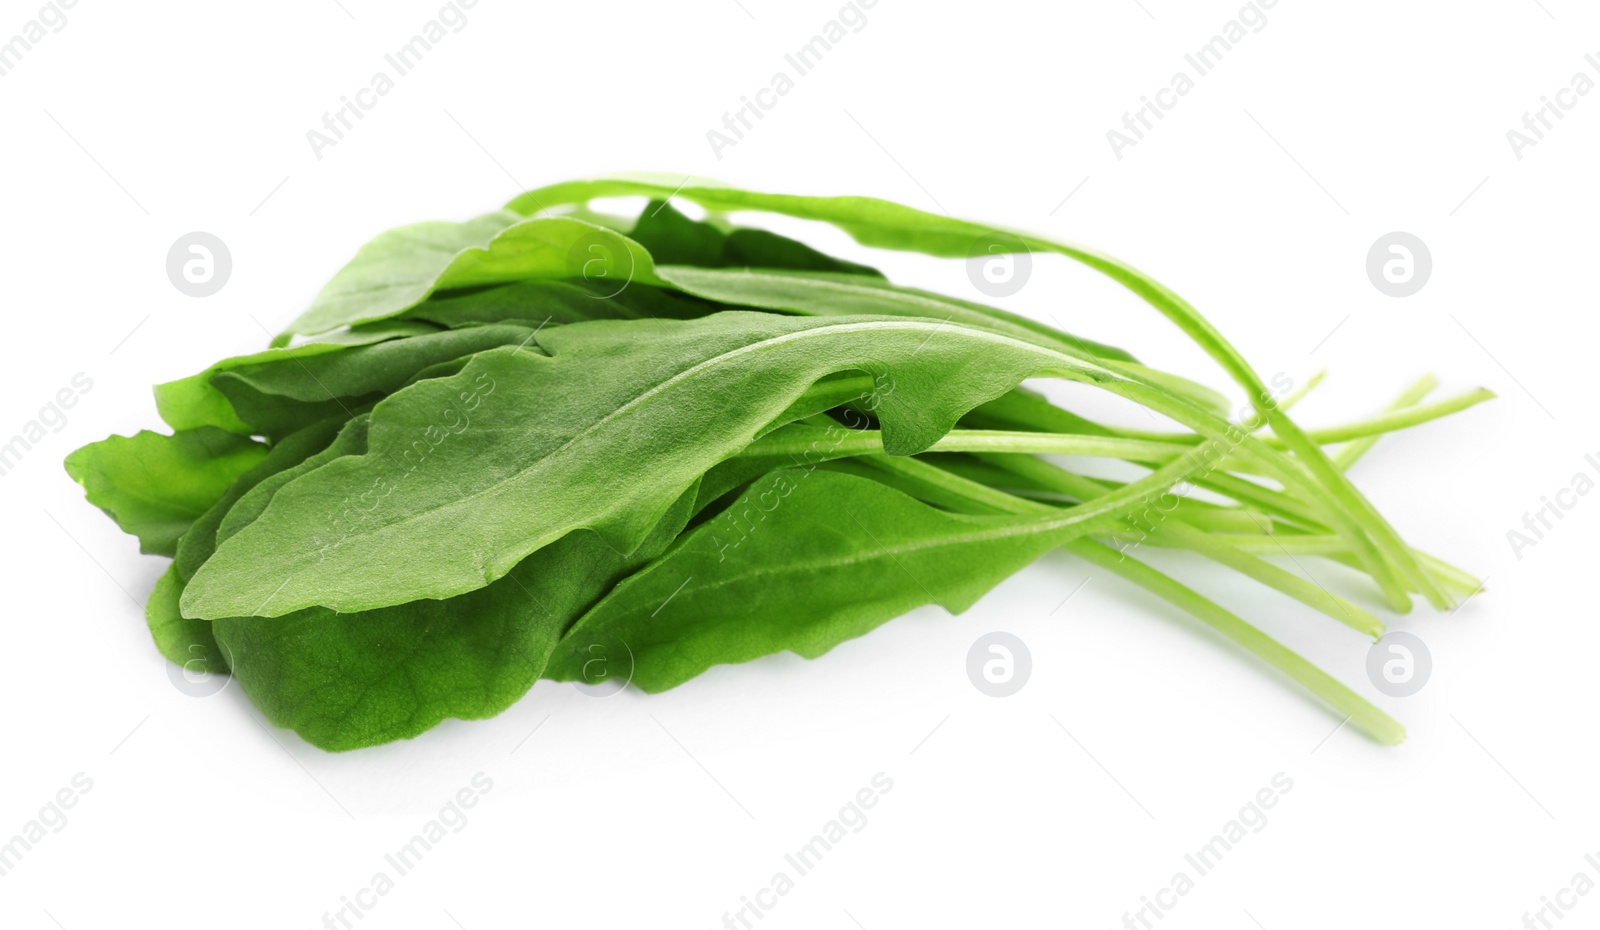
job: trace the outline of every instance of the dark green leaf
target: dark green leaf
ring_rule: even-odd
[[[309,742],[327,750],[347,750],[416,736],[448,718],[481,719],[500,713],[521,697],[542,674],[550,651],[575,618],[629,571],[657,555],[684,525],[691,495],[686,495],[668,512],[636,554],[624,557],[593,533],[579,531],[532,555],[500,580],[471,593],[445,601],[427,600],[346,615],[315,607],[281,617],[220,619],[213,623],[217,639],[233,662],[233,673],[252,700],[274,724],[293,729]]]
[[[592,644],[621,644],[633,657],[632,681],[650,693],[674,687],[717,664],[738,663],[788,649],[810,659],[920,605],[937,604],[958,614],[993,586],[1054,547],[1085,532],[1085,526],[1050,527],[1036,518],[971,516],[940,511],[873,480],[824,470],[782,469],[759,480],[722,513],[689,532],[662,557],[623,582],[575,624],[554,655],[545,676],[565,681],[583,677]]]
[[[709,222],[691,220],[665,201],[650,201],[628,236],[648,249],[657,265],[688,265],[709,268],[754,268],[843,273],[883,277],[876,269],[834,258],[798,241],[764,230],[743,228],[725,230]]]

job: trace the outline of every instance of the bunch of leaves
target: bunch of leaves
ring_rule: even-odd
[[[812,658],[922,604],[962,612],[1007,576],[1057,547],[1176,605],[1381,742],[1399,743],[1403,727],[1365,699],[1227,609],[1140,559],[1139,546],[1182,549],[1312,607],[1367,638],[1385,629],[1373,613],[1267,557],[1325,558],[1365,573],[1391,611],[1406,612],[1415,593],[1442,610],[1477,589],[1476,579],[1408,546],[1345,475],[1382,433],[1423,423],[1488,398],[1481,389],[1425,406],[1426,378],[1381,415],[1333,429],[1306,431],[1236,350],[1187,302],[1137,269],[1088,249],[868,198],[767,195],[696,180],[625,177],[557,185],[523,194],[500,211],[462,223],[429,222],[386,232],[361,249],[267,351],[226,360],[154,390],[168,433],[113,437],[73,452],[66,469],[146,552],[174,558],[150,597],[146,620],[159,650],[194,673],[231,674],[269,719],[332,751],[412,737],[448,718],[488,718],[516,702],[539,678],[595,682],[620,676],[651,693],[676,686],[712,667],[787,651]],[[1235,419],[1222,393],[1140,363],[1129,353],[984,304],[893,284],[877,271],[730,219],[734,211],[764,211],[832,224],[864,245],[951,258],[1012,252],[1057,253],[1111,276],[1171,320],[1219,363],[1252,405]],[[1053,403],[1022,383],[1032,378],[1071,381],[1136,404],[1174,425],[1166,432],[1128,430]],[[596,212],[590,201],[633,195],[649,200],[636,219]],[[1129,481],[1089,475],[1085,459],[1115,461]],[[698,204],[707,217],[691,220],[672,203]]]

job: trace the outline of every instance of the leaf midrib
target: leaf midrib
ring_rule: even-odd
[[[692,595],[714,590],[748,579],[810,569],[852,567],[883,556],[892,557],[960,545],[1066,529],[1071,524],[1062,522],[1060,515],[1052,515],[1048,518],[1009,524],[999,527],[940,538],[931,542],[917,541],[891,546],[878,546],[873,552],[839,557],[815,559],[803,562],[787,561],[780,567],[753,566],[744,571],[720,575],[717,580],[690,590]],[[921,587],[920,579],[910,576]]]

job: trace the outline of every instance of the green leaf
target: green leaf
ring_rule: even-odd
[[[687,518],[690,494],[671,509],[637,553],[624,557],[593,533],[577,532],[530,556],[500,580],[471,593],[444,601],[427,600],[346,615],[315,607],[282,617],[218,619],[213,625],[218,642],[233,660],[233,673],[251,699],[275,725],[291,728],[312,744],[328,750],[348,750],[416,736],[448,718],[481,719],[500,713],[519,699],[541,675],[551,650],[574,619],[630,570],[654,557],[674,538]]]
[[[461,224],[430,223],[385,233],[366,246],[332,280],[308,310],[277,338],[280,343],[295,334],[307,335],[393,318],[437,292],[537,279],[577,278],[590,281],[615,280],[619,291],[636,277],[642,283],[654,283],[649,253],[616,231],[568,217],[546,217],[512,223],[517,217],[504,211]]]
[[[214,552],[219,528],[228,514],[243,497],[264,481],[299,465],[312,455],[328,447],[345,423],[340,419],[327,419],[293,433],[271,447],[260,462],[240,474],[215,504],[196,520],[178,542],[174,564],[178,577],[186,582],[206,559]]]
[[[840,262],[785,238],[746,229],[748,235],[715,245],[719,229],[687,220],[669,207],[653,218],[648,209],[636,229],[666,255],[690,258],[694,264],[719,264],[729,268],[756,259],[792,266],[787,275],[741,280],[749,295],[721,295],[715,290],[724,277],[684,265],[668,270],[642,244],[613,230],[566,216],[540,217],[500,228],[490,237],[472,223],[473,232],[445,233],[446,224],[427,224],[437,238],[448,244],[467,243],[455,251],[442,247],[398,263],[391,261],[391,251],[412,245],[409,238],[374,240],[328,285],[331,290],[346,276],[365,282],[365,289],[339,286],[337,303],[315,305],[286,330],[286,334],[313,334],[344,325],[368,324],[412,311],[433,293],[541,279],[579,278],[619,296],[629,285],[670,285],[708,300],[796,312],[847,315],[866,312],[931,316],[997,328],[1071,351],[1131,362],[1127,354],[1003,311],[934,294],[893,288],[864,266]],[[835,292],[799,305],[783,304],[784,288],[803,276],[813,278],[812,291],[831,281]],[[965,223],[967,245],[986,227]],[[866,310],[859,302],[875,300],[888,305]],[[837,303],[843,294],[859,305]],[[888,203],[899,211],[919,212]]]
[[[523,220],[518,214],[503,210],[460,223],[428,221],[384,232],[366,245],[325,285],[312,304],[278,340],[286,343],[287,334],[316,334],[390,315],[370,316],[366,308],[376,306],[404,309],[426,298],[434,289],[440,273],[457,256],[470,249],[484,247],[508,227]]]
[[[131,437],[115,436],[85,446],[68,455],[63,463],[70,476],[84,488],[89,501],[112,517],[123,531],[139,538],[141,553],[174,556],[179,538],[223,495],[236,478],[266,456],[266,447],[250,439],[208,427],[166,435],[144,430]]]
[[[872,480],[823,470],[783,469],[761,478],[723,512],[684,535],[665,556],[625,580],[574,625],[552,658],[546,677],[564,680],[584,679],[593,644],[622,645],[633,657],[632,681],[649,693],[672,688],[718,664],[742,662],[786,650],[811,659],[920,605],[935,604],[960,614],[996,584],[1051,549],[1087,531],[1087,525],[1053,526],[1036,518],[972,516],[941,511]]]
[[[368,415],[363,413],[344,423],[333,441],[324,448],[308,456],[298,463],[266,476],[243,493],[221,518],[215,533],[215,539],[201,564],[215,551],[215,546],[220,545],[258,518],[281,488],[327,463],[344,456],[359,455],[366,451]]]
[[[226,659],[214,638],[211,621],[189,619],[182,616],[179,607],[183,581],[174,563],[159,578],[147,602],[146,609],[147,624],[158,650],[164,657],[193,674],[227,675],[229,669]]]
[[[194,616],[278,615],[315,605],[350,611],[471,591],[501,576],[528,554],[580,527],[593,528],[623,552],[633,550],[669,503],[712,465],[739,452],[783,415],[801,416],[789,410],[819,378],[851,369],[887,378],[893,389],[878,398],[886,450],[905,455],[930,446],[968,410],[1013,388],[1024,378],[1046,373],[1096,383],[1121,380],[1104,369],[985,331],[917,319],[798,319],[732,311],[690,322],[600,322],[565,326],[539,337],[549,356],[503,349],[478,354],[457,376],[418,382],[380,403],[373,411],[366,454],[333,461],[282,490],[261,518],[222,544],[185,591],[184,613]],[[375,495],[374,508],[345,522],[334,520],[362,492]]]
[[[868,276],[819,273],[710,269],[660,265],[655,269],[658,276],[686,292],[706,300],[770,310],[816,316],[888,315],[941,320],[987,329],[1052,347],[1072,355],[1103,360],[1133,361],[1133,357],[1122,350],[1078,337],[1006,311],[925,291],[898,286]]]
[[[1386,594],[1392,608],[1403,613],[1411,604],[1402,575],[1438,609],[1448,610],[1454,602],[1394,530],[1327,455],[1276,403],[1275,395],[1233,345],[1199,311],[1171,289],[1136,268],[1113,257],[1083,247],[936,214],[874,198],[783,195],[746,191],[713,181],[657,175],[636,175],[560,184],[524,193],[506,207],[523,214],[598,198],[619,196],[678,197],[715,211],[761,210],[834,224],[865,245],[918,252],[941,257],[965,257],[979,250],[990,252],[1045,252],[1063,255],[1105,274],[1157,309],[1203,349],[1243,388],[1255,410],[1303,463],[1329,505],[1330,519]]]
[[[657,265],[689,265],[707,268],[755,268],[844,273],[883,278],[876,269],[832,257],[798,241],[765,230],[741,228],[724,229],[710,222],[692,220],[664,201],[650,201],[628,235],[648,250]]]
[[[254,433],[277,436],[322,419],[339,416],[350,417],[352,409],[371,404],[414,379],[418,372],[437,364],[500,346],[526,346],[532,342],[536,329],[521,323],[501,323],[423,334],[335,352],[233,366],[216,373],[210,382]]]
[[[604,319],[634,319],[641,318],[684,319],[707,315],[723,307],[674,291],[635,282],[619,291],[614,283],[602,281],[535,279],[468,291],[457,291],[431,297],[405,312],[404,319],[426,321],[453,328],[474,324],[519,321],[536,326],[557,325]]]
[[[163,421],[177,431],[210,426],[245,435],[251,434],[251,427],[239,419],[227,397],[213,387],[212,378],[220,372],[281,362],[307,361],[322,355],[433,331],[431,327],[415,322],[393,321],[355,331],[327,335],[315,341],[289,348],[277,348],[223,360],[194,375],[155,386],[154,391],[158,412]]]

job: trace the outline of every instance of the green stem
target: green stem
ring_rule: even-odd
[[[1217,441],[1220,446],[1212,451],[1226,455],[1247,456],[1272,471],[1287,486],[1295,486],[1348,542],[1365,569],[1381,587],[1393,609],[1403,613],[1410,609],[1410,598],[1395,571],[1393,563],[1384,557],[1380,536],[1367,531],[1371,521],[1365,517],[1360,496],[1352,490],[1344,490],[1348,483],[1339,472],[1330,480],[1326,475],[1302,470],[1305,464],[1315,462],[1310,457],[1296,458],[1286,463],[1272,457],[1284,453],[1272,449],[1259,439],[1225,422],[1219,430],[1202,411],[1168,399],[1137,382],[1124,382],[1107,388],[1145,405]],[[1274,412],[1267,417],[1270,424],[1282,416]],[[1204,449],[1214,445],[1207,442],[1196,448]],[[1291,435],[1287,426],[1280,435]]]
[[[1171,517],[1158,506],[1156,516],[1151,520],[1148,508],[1144,514],[1150,525],[1148,534],[1133,520],[1129,521],[1139,533],[1141,542],[1148,536],[1163,537],[1179,546],[1196,552],[1280,592],[1376,640],[1384,631],[1384,624],[1369,612],[1309,581],[1240,549],[1221,538],[1196,529],[1181,518]],[[1007,455],[991,457],[994,461],[1036,481],[1053,483],[1057,490],[1086,501],[1105,494],[1106,490],[1097,484],[1037,458]],[[1115,548],[1124,554],[1139,542]]]
[[[1068,551],[1137,585],[1179,607],[1280,671],[1349,719],[1352,724],[1376,740],[1387,745],[1399,745],[1407,735],[1403,725],[1304,658],[1231,612],[1142,562],[1124,558],[1109,548],[1092,540],[1079,539],[1067,546]]]
[[[1452,601],[1419,564],[1393,528],[1332,462],[1322,447],[1312,440],[1280,407],[1262,379],[1227,339],[1187,301],[1148,275],[1115,258],[1071,245],[1025,236],[1026,244],[1058,252],[1101,272],[1131,290],[1173,322],[1214,359],[1246,391],[1251,404],[1333,498],[1338,511],[1336,523],[1356,525],[1382,555],[1375,559],[1367,545],[1352,539],[1356,553],[1384,589],[1397,612],[1409,610],[1409,597],[1400,586],[1390,565],[1414,582],[1436,609],[1449,610]]]
[[[928,448],[928,452],[1008,452],[1122,459],[1159,459],[1161,464],[1194,450],[1193,446],[1174,443],[1156,443],[1110,437],[983,430],[952,430]],[[748,447],[746,455],[801,455],[814,447],[817,437],[791,430],[778,432],[765,437]],[[875,430],[857,430],[844,440],[833,440],[841,451],[853,454],[883,451],[882,432]]]
[[[1385,411],[1386,414],[1405,410],[1419,404],[1438,384],[1437,378],[1430,373],[1421,377],[1401,394]],[[1375,446],[1383,434],[1376,433],[1369,436],[1359,438],[1345,445],[1334,453],[1334,461],[1337,466],[1346,471]]]
[[[1066,550],[1173,603],[1269,664],[1347,717],[1356,727],[1384,744],[1397,745],[1406,738],[1403,726],[1359,695],[1293,651],[1224,608],[1138,560],[1130,559],[1093,540],[1080,538],[1063,546]],[[986,508],[1013,513],[1047,511],[1051,508],[1029,502],[953,475],[927,463],[904,457],[875,456],[866,461],[890,472],[923,483],[944,499],[958,498]]]
[[[1495,393],[1480,387],[1430,405],[1412,406],[1416,401],[1397,405],[1379,416],[1328,428],[1307,430],[1307,435],[1317,443],[1325,445],[1362,441],[1368,448],[1383,435],[1439,419],[1495,398]],[[1133,438],[1159,442],[1193,444],[1203,440],[1193,434],[1142,432],[1123,434]],[[1283,448],[1283,441],[1274,436],[1264,440],[1275,448]],[[1431,380],[1431,376],[1418,383],[1425,384]],[[1335,463],[1339,464],[1340,456],[1335,455]]]

